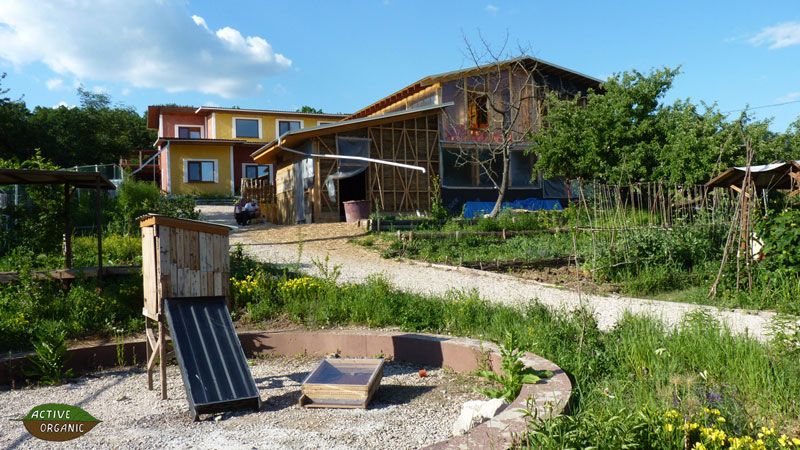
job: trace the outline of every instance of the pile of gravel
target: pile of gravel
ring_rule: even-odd
[[[300,356],[296,357],[270,357],[251,360],[251,369],[263,402],[262,411],[203,415],[200,422],[192,422],[178,366],[168,366],[168,400],[160,400],[157,375],[153,392],[146,389],[146,373],[142,369],[116,370],[83,377],[65,385],[0,391],[0,448],[79,448],[174,449],[193,448],[216,449],[306,449],[310,448],[329,449],[413,449],[447,439],[463,402],[482,397],[471,389],[476,380],[442,369],[390,361],[386,362],[381,385],[367,409],[308,409],[297,406],[302,381],[320,361],[319,357]],[[62,403],[79,406],[103,422],[85,435],[69,442],[48,442],[32,437],[20,422],[8,421],[24,417],[32,407],[45,403]],[[418,370],[427,369],[427,377],[419,377]]]

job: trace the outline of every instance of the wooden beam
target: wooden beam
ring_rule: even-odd
[[[71,195],[69,183],[64,183],[64,204],[65,226],[64,238],[65,252],[65,264],[67,269],[72,268],[72,252],[71,231],[70,208],[70,203]]]
[[[98,270],[97,275],[98,281],[98,285],[101,285],[102,281],[102,274],[103,270],[102,265],[103,262],[102,257],[102,208],[101,210],[102,194],[100,181],[98,178],[96,189],[96,222],[98,245]]]

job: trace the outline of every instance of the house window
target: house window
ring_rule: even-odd
[[[202,128],[199,126],[178,126],[178,138],[183,139],[197,139],[202,138]]]
[[[488,111],[488,96],[484,93],[479,93],[471,92],[467,94],[468,106],[469,128],[472,129],[487,129],[489,124]]]
[[[443,149],[442,150],[442,184],[446,186],[461,187],[473,186],[473,173],[472,164],[459,164],[458,150]]]
[[[298,121],[278,120],[278,136],[281,136],[289,131],[298,129],[302,128],[302,122]]]
[[[324,125],[336,123],[335,121],[329,121],[319,120],[318,122],[317,120],[317,125]]]
[[[511,187],[541,188],[540,184],[538,174],[535,175],[533,168],[537,157],[533,154],[527,154],[523,151],[510,151],[510,175]]]
[[[256,119],[234,118],[234,129],[236,138],[261,138],[261,124],[260,119]]]
[[[265,175],[269,175],[271,167],[270,165],[266,165],[246,164],[244,172],[244,178],[257,178],[261,177]]]
[[[215,182],[215,161],[201,161],[197,160],[195,161],[187,161],[187,182]]]

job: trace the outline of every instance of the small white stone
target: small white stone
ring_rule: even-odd
[[[479,416],[483,419],[486,420],[493,418],[498,412],[500,410],[510,403],[503,398],[496,398],[485,402],[483,404],[478,411]]]

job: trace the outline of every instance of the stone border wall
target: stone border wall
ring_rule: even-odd
[[[449,368],[455,371],[468,373],[477,369],[481,361],[490,361],[493,370],[499,371],[501,358],[497,346],[474,339],[436,335],[366,330],[301,330],[270,332],[243,332],[238,335],[247,357],[268,353],[295,355],[301,353],[321,356],[336,353],[343,357],[384,357],[424,365]],[[535,384],[526,384],[517,398],[492,419],[475,427],[470,433],[431,445],[428,449],[497,448],[508,448],[515,437],[526,430],[527,419],[524,411],[530,407],[537,417],[549,417],[561,414],[570,396],[572,387],[567,374],[552,362],[531,353],[525,353],[523,361],[528,368],[553,371],[553,377],[544,379]],[[117,345],[112,343],[91,347],[69,349],[71,357],[68,366],[80,373],[117,366]],[[22,380],[22,366],[26,356],[18,356],[0,360],[0,385],[8,385]],[[137,364],[145,363],[145,347],[143,341],[124,343],[126,364],[133,363],[134,354]],[[177,378],[168,381],[173,383],[180,382]]]

